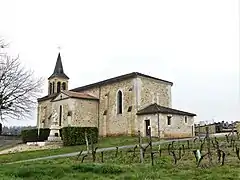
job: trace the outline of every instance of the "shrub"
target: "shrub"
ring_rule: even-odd
[[[85,131],[87,132],[87,136],[90,144],[91,140],[90,138],[92,137],[93,143],[97,143],[98,141],[98,128],[96,127],[65,127],[63,128],[61,134],[62,132],[63,145],[65,146],[80,145],[85,144]]]
[[[48,137],[50,133],[50,129],[48,128],[43,128],[45,129],[40,129],[40,133],[39,136],[38,141],[43,141],[47,140]]]
[[[30,142],[44,141],[47,140],[48,136],[49,136],[50,130],[49,128],[42,128],[44,129],[40,129],[39,136],[38,138],[38,129],[31,129],[23,130],[21,131],[21,135],[23,143]]]

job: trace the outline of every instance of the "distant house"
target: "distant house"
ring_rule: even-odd
[[[236,124],[236,129],[239,134],[240,132],[240,121],[237,121]]]
[[[223,121],[221,122],[209,124],[195,124],[195,134],[198,135],[199,133],[202,134],[206,134],[206,127],[209,127],[209,132],[210,134],[226,132],[232,132],[232,129],[235,133],[237,130],[237,124],[239,123],[238,121],[231,123],[225,122]]]
[[[200,135],[205,135],[206,133],[206,127],[210,128],[209,129],[209,133],[212,134],[218,133],[222,132],[223,126],[222,128],[222,123],[214,123],[210,124],[195,124],[195,134],[197,135],[202,134]]]
[[[127,135],[136,135],[139,129],[145,137],[148,135],[166,137],[190,137],[194,135],[194,117],[196,114],[178,110],[172,108],[171,88],[174,83],[137,72],[130,73],[84,86],[68,90],[68,84],[69,78],[64,72],[60,53],[59,53],[53,74],[48,79],[48,95],[38,99],[38,115],[37,126],[43,128],[49,128],[52,121],[52,113],[55,109],[58,112],[59,126],[63,127],[67,126],[98,127],[100,136]],[[151,126],[151,132],[148,130]]]

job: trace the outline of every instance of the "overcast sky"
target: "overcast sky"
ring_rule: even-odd
[[[47,94],[47,79],[54,70],[58,52],[57,46],[61,46],[61,53],[65,73],[70,77],[70,88],[77,87],[127,73],[134,72],[140,72],[173,82],[172,93],[173,108],[196,113],[196,121],[202,120],[207,121],[220,121],[225,120],[230,121],[240,120],[239,110],[240,106],[239,88],[239,0],[144,0],[126,0],[117,1],[111,0],[91,1],[43,0],[39,1],[25,0],[0,0],[0,11],[1,17],[0,34],[6,41],[11,43],[12,54],[19,54],[23,64],[35,71],[36,76],[42,76],[46,79],[43,96]],[[10,121],[6,124],[17,125],[36,125],[36,110],[34,116],[32,120],[18,122]]]

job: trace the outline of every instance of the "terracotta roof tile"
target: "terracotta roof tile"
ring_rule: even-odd
[[[47,95],[45,96],[37,99],[38,102],[44,101],[49,99],[53,99],[60,93],[53,93],[55,94]]]
[[[137,115],[152,114],[158,113],[169,114],[185,115],[188,116],[196,116],[196,114],[191,113],[178,110],[162,106],[159,105],[155,103],[153,104],[152,104],[142,109],[137,112]]]
[[[68,96],[73,98],[88,99],[93,99],[98,100],[98,98],[93,96],[86,93],[82,93],[70,91],[61,91]]]
[[[82,93],[70,91],[68,91],[64,90],[66,91],[61,91],[61,92],[70,97],[74,98],[85,99],[98,100],[98,98],[93,96],[86,93]],[[54,94],[48,95],[41,98],[38,98],[38,102],[44,101],[50,99],[52,100],[57,97],[60,93],[56,93]]]

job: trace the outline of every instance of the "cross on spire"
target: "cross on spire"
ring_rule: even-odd
[[[60,53],[61,50],[61,46],[60,45],[57,47]]]

